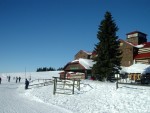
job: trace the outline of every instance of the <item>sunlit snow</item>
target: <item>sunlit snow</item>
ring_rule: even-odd
[[[75,88],[75,94],[68,95],[62,94],[57,94],[53,95],[53,83],[48,85],[43,85],[29,86],[29,89],[27,90],[24,89],[24,78],[27,77],[31,77],[31,81],[36,80],[29,85],[34,84],[41,83],[44,81],[41,79],[54,79],[51,77],[55,76],[59,76],[58,71],[53,71],[55,72],[42,72],[14,73],[4,73],[0,74],[2,78],[2,84],[0,84],[0,107],[1,113],[149,113],[150,107],[150,96],[149,98],[150,91],[150,87],[126,85],[120,85],[119,83],[119,87],[120,88],[116,89],[116,83],[104,82],[88,80],[82,80],[81,82],[81,86],[80,91]],[[15,83],[15,80],[12,79],[17,76],[21,76],[22,78],[21,83]],[[10,84],[7,80],[7,76],[11,76],[11,79]],[[71,86],[67,86],[65,87],[69,87]]]

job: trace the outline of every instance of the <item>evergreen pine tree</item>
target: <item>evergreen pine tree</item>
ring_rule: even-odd
[[[93,69],[93,73],[98,76],[96,77],[100,80],[103,80],[104,78],[108,79],[112,77],[110,76],[116,74],[114,73],[119,73],[119,69],[122,69],[120,68],[121,56],[120,58],[121,53],[119,49],[119,43],[118,36],[116,36],[116,32],[118,31],[118,28],[115,23],[110,12],[106,12],[105,17],[104,15],[104,20],[102,20],[100,25],[99,26],[98,30],[97,37],[99,41],[95,46],[95,50],[97,54],[97,55],[94,59],[95,62],[96,60],[96,64],[94,64]]]

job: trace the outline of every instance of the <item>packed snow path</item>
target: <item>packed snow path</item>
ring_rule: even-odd
[[[48,105],[44,103],[36,101],[31,100],[23,96],[24,91],[25,91],[24,89],[20,90],[20,89],[18,90],[20,84],[24,84],[22,83],[17,83],[17,84],[13,82],[8,83],[9,82],[4,83],[0,84],[0,113],[72,113],[62,108],[56,106],[50,105]]]

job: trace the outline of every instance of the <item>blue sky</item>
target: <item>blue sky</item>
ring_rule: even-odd
[[[137,30],[148,34],[148,40],[149,42],[150,28],[150,14],[149,16],[150,8],[150,0],[0,0],[0,72],[22,72],[26,70],[29,71],[35,71],[39,67],[52,67],[56,68],[63,67],[65,64],[74,59],[74,55],[80,50],[92,51],[94,49],[94,45],[98,42],[96,36],[100,22],[104,19],[104,15],[106,11],[110,11],[119,29],[117,33],[120,39],[125,39],[127,33]]]

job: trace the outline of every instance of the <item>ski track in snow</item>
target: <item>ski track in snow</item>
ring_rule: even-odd
[[[8,83],[7,81],[6,83],[2,83],[0,86],[0,113],[72,113],[62,108],[52,105],[48,105],[44,103],[37,101],[31,100],[22,96],[25,90],[24,89],[20,90],[21,89],[17,90],[18,89],[20,84],[25,84],[23,83],[19,83],[17,84],[13,82]]]

